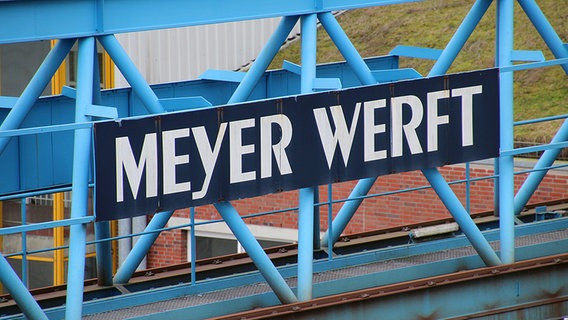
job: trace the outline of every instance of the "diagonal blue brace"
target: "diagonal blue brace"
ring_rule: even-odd
[[[99,37],[98,40],[104,48],[134,91],[142,101],[146,108],[151,113],[163,113],[165,110],[159,101],[156,95],[144,78],[114,35],[108,35]]]
[[[4,256],[0,254],[0,281],[2,284],[8,291],[26,317],[30,319],[48,319],[48,318],[34,299],[31,294],[21,281]]]
[[[9,113],[0,126],[0,130],[6,130],[17,129],[21,124],[32,107],[50,81],[53,76],[75,43],[75,39],[65,39],[57,42],[38,69]],[[0,138],[0,154],[2,153],[9,142],[10,138]]]
[[[436,168],[422,170],[422,172],[432,186],[439,197],[461,228],[483,260],[488,265],[500,265],[501,261],[477,227],[461,203],[437,169]],[[449,42],[430,72],[429,76],[441,75],[445,74],[482,18],[491,4],[492,0],[478,0],[474,4]]]
[[[100,36],[98,39],[128,82],[141,100],[150,113],[163,113],[165,110],[159,101],[156,95],[117,40],[113,35]],[[117,271],[112,282],[119,284],[128,282],[141,262],[144,258],[159,235],[159,231],[141,235],[122,265]],[[155,215],[145,229],[145,232],[150,232],[161,229],[165,226],[175,211],[168,211],[166,212],[161,212]]]
[[[493,249],[483,235],[450,187],[436,168],[422,170],[422,172],[442,201],[473,246],[487,266],[493,266],[500,265],[501,261]]]
[[[523,209],[526,205],[540,183],[548,172],[548,170],[543,169],[551,166],[557,158],[561,151],[561,148],[545,150],[533,168],[534,171],[530,173],[517,192],[514,199],[514,209],[516,215],[520,214]],[[551,144],[559,142],[563,142],[568,140],[568,120],[565,120],[554,137],[551,141]]]
[[[468,39],[487,11],[493,0],[477,0],[472,7],[440,55],[440,56],[430,71],[429,76],[443,75],[447,72]]]
[[[227,202],[214,203],[215,207],[245,250],[263,276],[274,291],[282,303],[293,303],[299,301],[290,288],[260,245],[248,228],[233,206]]]
[[[549,48],[557,59],[568,58],[568,49],[553,28],[538,5],[535,0],[518,0],[518,2]],[[568,75],[568,64],[563,64],[562,67]]]
[[[377,83],[369,67],[368,67],[335,18],[330,12],[318,14],[319,20],[342,55],[361,83],[367,85]],[[330,238],[332,243],[335,243],[362,202],[364,197],[370,190],[374,184],[377,178],[373,177],[359,180],[349,196],[349,199],[341,208],[328,231],[323,235],[321,242],[323,246],[327,246]],[[331,236],[329,230],[333,230]]]
[[[227,104],[237,103],[246,101],[256,85],[283,44],[294,27],[300,16],[284,16],[270,38],[257,57],[229,100]]]
[[[245,249],[259,270],[278,297],[282,303],[290,303],[298,301],[298,300],[261,247],[248,228],[231,203],[227,202],[215,204],[215,207],[221,215],[238,240]],[[277,28],[252,65],[229,100],[228,104],[246,101],[254,88],[296,23],[299,17],[283,17]]]
[[[86,225],[82,224],[70,225],[69,248],[68,279],[74,279],[67,284],[66,319],[81,319],[82,313],[83,283],[85,266],[86,244]],[[89,168],[91,160],[91,138],[92,132],[89,128],[75,129],[74,140],[73,165],[72,196],[71,218],[80,218],[87,216],[88,206],[88,192]],[[86,106],[93,103],[93,79],[95,39],[92,37],[79,40],[77,90],[75,117],[75,122],[78,123],[91,121],[90,117],[85,115]]]

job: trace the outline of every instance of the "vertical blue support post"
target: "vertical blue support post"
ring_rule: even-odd
[[[466,180],[466,210],[470,215],[471,213],[471,177],[470,166],[470,162],[467,162],[465,168],[466,172],[465,176]]]
[[[330,182],[328,185],[328,230],[329,234],[334,234],[333,231],[333,186]],[[328,260],[331,261],[333,260],[333,244],[332,240],[333,241],[332,237],[327,237],[326,241],[322,240],[320,241],[326,245],[328,249]]]
[[[227,104],[237,103],[246,101],[256,85],[283,44],[299,18],[298,16],[287,16],[282,18],[282,19],[270,38],[259,54],[241,82],[229,100]]]
[[[47,320],[48,318],[34,299],[28,290],[20,280],[18,276],[14,271],[4,256],[0,254],[0,281],[10,294],[24,314],[29,319],[43,319]]]
[[[196,250],[195,223],[195,208],[191,206],[190,211],[190,249],[191,255],[190,259],[191,269],[191,284],[195,286],[196,280],[196,258],[197,252],[196,254]]]
[[[543,169],[552,165],[560,153],[562,149],[558,148],[545,151],[535,165],[533,169],[537,171],[531,172],[517,192],[514,199],[514,210],[515,214],[519,214],[523,209],[536,189],[547,173],[549,171]],[[568,121],[566,119],[550,143],[562,142],[568,140]]]
[[[65,39],[57,42],[38,69],[9,113],[0,126],[0,130],[7,130],[16,129],[20,126],[22,122],[53,76],[73,46],[75,39]],[[0,154],[2,153],[9,142],[10,138],[0,138]]]
[[[112,285],[112,258],[111,241],[105,241],[103,242],[97,242],[96,245],[97,281],[99,286],[108,286]],[[97,105],[101,105],[100,78],[97,49],[96,50],[96,45],[93,51],[94,56],[93,91],[93,104]],[[102,221],[100,222],[95,222],[94,226],[95,236],[96,240],[100,241],[111,237],[110,225],[110,221]]]
[[[248,228],[233,206],[227,202],[214,203],[215,207],[254,263],[260,272],[264,277],[282,303],[293,303],[299,301],[276,268],[272,262]]]
[[[500,224],[500,239],[501,259],[503,263],[513,263],[515,259],[514,234],[514,161],[513,156],[499,156],[499,202]],[[513,35],[514,0],[499,0],[497,3],[497,39],[498,43],[497,56],[497,63],[498,67],[504,67],[512,65]],[[500,146],[501,150],[511,150],[514,148],[513,137],[513,72],[502,72],[500,76]]]
[[[108,35],[97,38],[100,42],[137,95],[150,113],[161,113],[166,112],[157,97],[135,65],[124,50],[114,35]],[[115,283],[127,283],[159,235],[159,232],[143,234],[138,240],[125,260],[122,266],[118,269],[113,281]],[[155,215],[147,226],[144,232],[150,232],[161,229],[167,224],[174,211],[162,212]]]
[[[84,224],[70,226],[68,275],[66,311],[66,319],[81,319],[82,313],[83,285],[84,278],[86,247],[86,228]],[[91,132],[89,128],[75,129],[74,140],[71,218],[79,218],[87,215],[88,205],[88,190],[89,168],[91,157]],[[75,118],[75,123],[86,122],[92,120],[85,113],[86,107],[93,103],[93,79],[95,39],[92,37],[79,39],[77,87]]]
[[[535,0],[518,0],[518,2],[539,33],[556,58],[558,59],[563,58],[568,58],[568,48],[559,37],[537,4]],[[568,74],[568,64],[565,64],[561,66]]]
[[[499,158],[495,158],[494,161],[494,176],[493,180],[494,186],[494,216],[499,216],[499,176],[500,172],[499,163]]]
[[[317,186],[315,187],[314,188],[314,198],[313,221],[314,221],[313,228],[313,250],[317,250],[321,249],[320,228],[321,230],[320,219],[320,204],[319,206],[320,200],[319,187]]]
[[[318,14],[318,18],[334,43],[348,64],[362,84],[367,85],[377,83],[370,70],[337,21],[330,12]],[[339,237],[344,230],[363,200],[362,197],[368,194],[375,182],[377,177],[360,179],[357,184],[349,195],[349,200],[342,207],[322,238],[321,243],[327,246],[336,242]]]
[[[500,259],[475,224],[468,213],[463,207],[460,202],[447,183],[436,168],[431,168],[422,170],[423,174],[434,189],[444,204],[458,224],[463,232],[469,240],[474,248],[479,254],[486,265],[491,266],[501,265]]]
[[[112,256],[111,245],[110,241],[105,241],[103,242],[97,242],[96,247],[97,276],[97,282],[99,286],[108,286],[112,285]],[[103,222],[96,222],[94,226],[95,236],[96,240],[99,241],[110,238],[111,237],[110,228],[110,224],[107,220]]]
[[[21,243],[22,259],[22,270],[21,268],[22,276],[22,281],[25,287],[29,287],[28,275],[27,243],[27,232],[23,231],[21,235],[22,235]],[[22,225],[27,225],[27,216],[26,199],[25,197],[21,199],[20,209],[21,215]]]
[[[315,194],[314,187],[304,188],[299,190],[299,207],[298,230],[298,300],[305,301],[312,299],[313,266],[314,232],[314,198]],[[316,56],[317,34],[317,18],[316,14],[309,14],[301,17],[301,90],[302,93],[311,93],[313,90],[313,81],[316,77]]]

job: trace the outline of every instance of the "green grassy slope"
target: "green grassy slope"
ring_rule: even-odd
[[[427,1],[353,10],[342,14],[337,19],[359,52],[364,57],[385,55],[397,45],[409,45],[443,49],[454,33],[474,2],[473,0],[425,0]],[[547,68],[515,72],[515,119],[520,120],[568,113],[568,77],[559,66]],[[494,66],[495,46],[495,4],[492,5],[450,69],[449,73],[487,68]],[[514,49],[519,50],[542,50],[548,60],[552,55],[518,4],[515,4],[515,40]],[[568,43],[568,2],[556,0],[542,0],[537,2],[562,40]],[[548,141],[562,122],[556,121],[535,125],[515,127],[515,139],[519,141],[538,142]],[[340,61],[344,59],[321,27],[318,31],[318,63]],[[270,68],[280,68],[284,59],[300,64],[300,43],[297,41],[280,52],[272,63]],[[413,67],[425,76],[434,62],[415,59],[401,58],[401,67]]]

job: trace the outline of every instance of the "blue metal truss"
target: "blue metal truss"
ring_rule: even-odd
[[[73,192],[71,219],[61,223],[71,225],[68,295],[65,313],[67,319],[81,319],[86,235],[88,186],[92,183],[91,152],[91,121],[105,117],[121,117],[168,112],[182,105],[198,108],[308,92],[318,89],[336,89],[339,83],[344,87],[371,84],[383,81],[417,77],[417,73],[404,70],[385,73],[377,69],[393,69],[397,67],[396,59],[389,57],[364,61],[330,12],[334,10],[393,4],[411,1],[305,1],[295,0],[278,3],[248,0],[237,3],[229,1],[169,1],[165,4],[155,1],[68,1],[64,0],[42,1],[0,1],[0,43],[53,39],[60,39],[19,98],[0,100],[8,106],[0,111],[0,162],[3,168],[26,166],[33,169],[34,180],[8,171],[0,187],[1,199],[20,196],[33,190],[57,188],[70,185]],[[280,25],[247,74],[207,73],[211,80],[150,87],[114,37],[116,33],[284,16]],[[500,218],[500,258],[495,252],[437,169],[423,169],[423,173],[457,222],[486,265],[492,266],[515,261],[514,213],[523,207],[542,179],[544,170],[534,171],[515,199],[513,187],[513,62],[518,56],[527,57],[532,54],[513,50],[513,0],[497,0],[497,66],[501,68],[501,155],[497,161],[499,188],[498,194]],[[298,281],[297,297],[283,280],[283,276],[271,263],[230,203],[217,203],[216,207],[282,303],[309,300],[313,298],[314,203],[317,196],[312,187],[300,190]],[[429,76],[445,74],[493,0],[477,0],[444,51],[415,50],[415,56],[438,58]],[[67,90],[67,96],[37,99],[75,42],[79,44],[79,53],[77,90]],[[322,70],[329,70],[329,77],[340,80],[319,81],[325,73],[316,72],[316,43],[315,32],[317,19],[321,22],[344,57],[352,73],[342,79],[336,69],[346,65],[321,66]],[[299,18],[302,31],[302,64],[298,73],[288,71],[266,72],[267,67],[283,41]],[[96,40],[102,44],[132,88],[100,92],[94,47]],[[534,0],[517,0],[557,59],[568,59],[568,50],[544,16]],[[40,319],[46,316],[11,270],[4,257],[0,257],[0,280],[9,290],[26,316]],[[74,153],[62,152],[62,159],[56,158],[47,167],[28,154],[26,136],[49,132],[48,145],[63,150],[72,144]],[[143,235],[113,280],[116,284],[127,282],[159,233],[148,233]],[[322,242],[332,244],[340,235],[362,201],[348,201],[342,209]],[[109,247],[101,243],[97,248],[101,282],[109,285],[110,279]],[[147,227],[146,233],[164,228],[173,212],[163,212],[156,215]],[[349,198],[358,199],[367,194],[376,178],[361,179]],[[546,152],[537,165],[537,169],[550,167],[557,155],[560,145]],[[97,238],[101,240],[109,236],[108,224],[97,224]],[[565,142],[568,127],[563,125],[552,143]],[[52,135],[72,129],[73,135],[64,134],[58,142]],[[274,85],[275,81],[288,82],[290,90]],[[297,66],[288,64],[285,69],[297,71]],[[568,70],[567,61],[559,60],[564,69]],[[73,116],[59,110],[74,110]],[[52,228],[52,224],[46,223],[41,228]],[[47,113],[54,114],[53,118],[43,117]],[[61,168],[72,167],[70,172]]]

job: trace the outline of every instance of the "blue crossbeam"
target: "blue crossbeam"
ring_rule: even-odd
[[[45,1],[41,0],[32,0],[28,1],[0,1],[0,43],[8,43],[66,38],[77,38],[82,37],[199,25],[256,19],[306,14],[419,1],[421,0],[342,0],[308,1],[303,0],[271,1],[247,0],[235,1],[227,0],[205,1],[194,0],[190,1],[184,0],[157,1],[151,0],[119,0],[113,1],[79,0],[74,1],[62,0]]]

